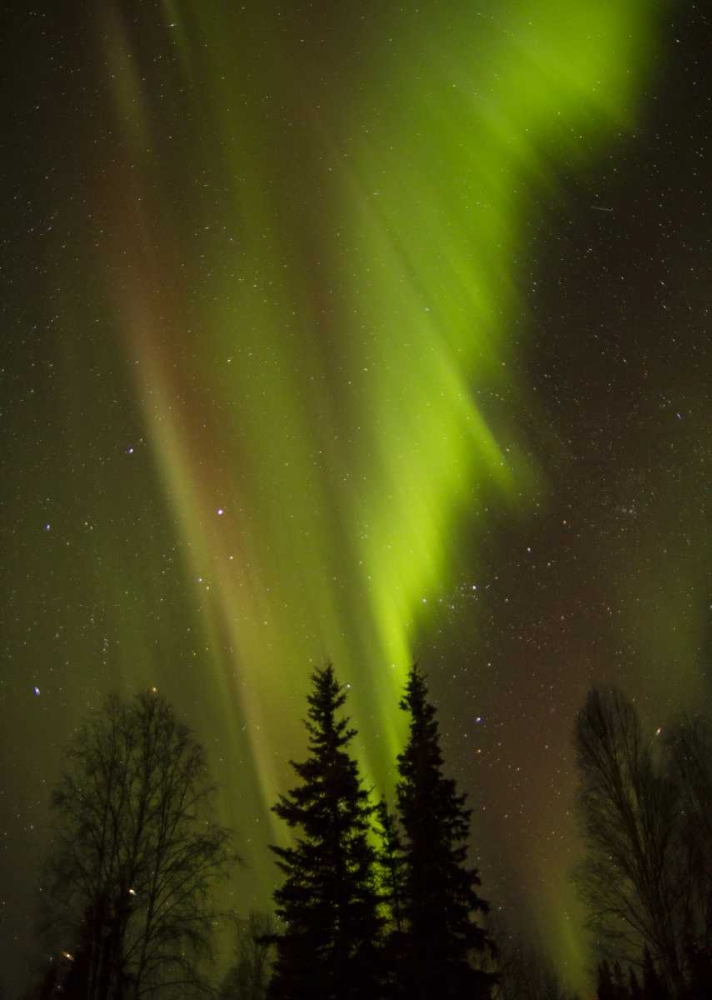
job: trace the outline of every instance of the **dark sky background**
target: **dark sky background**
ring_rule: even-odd
[[[472,843],[487,898],[506,921],[543,941],[569,981],[579,985],[589,956],[568,875],[576,855],[571,737],[574,716],[591,682],[615,682],[634,698],[648,727],[664,726],[678,710],[710,708],[711,562],[712,21],[701,3],[573,2],[565,15],[552,3],[238,4],[114,1],[92,9],[74,1],[47,10],[10,3],[2,13],[0,414],[2,418],[0,712],[0,950],[6,983],[18,989],[40,952],[32,930],[49,825],[49,798],[67,738],[108,693],[158,685],[205,742],[221,789],[220,816],[236,826],[249,868],[236,875],[231,902],[242,912],[267,902],[276,875],[264,844],[281,833],[267,810],[304,746],[301,725],[310,669],[330,656],[349,689],[367,779],[388,790],[402,727],[396,700],[411,656],[429,673],[449,766],[474,805]]]

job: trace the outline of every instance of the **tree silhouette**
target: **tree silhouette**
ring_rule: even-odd
[[[264,1000],[271,975],[272,959],[272,947],[275,937],[276,929],[271,915],[257,911],[252,911],[239,929],[235,962],[225,978],[220,993],[221,1000]]]
[[[626,977],[620,962],[617,960],[613,962],[612,975],[613,973],[614,1000],[629,1000],[629,992]]]
[[[577,1000],[576,995],[566,988],[551,960],[541,945],[532,941],[526,941],[503,924],[501,914],[496,912],[488,914],[487,929],[496,946],[496,956],[491,966],[498,971],[498,980],[492,991],[493,1000]]]
[[[688,995],[685,1000],[708,1000],[712,995],[712,943],[705,946],[699,946],[689,940],[686,955],[686,966],[688,986]]]
[[[683,923],[686,891],[676,846],[678,796],[674,785],[663,777],[655,766],[650,746],[644,740],[637,714],[631,703],[617,689],[593,687],[576,719],[575,741],[579,783],[577,803],[579,823],[587,853],[576,874],[579,891],[590,913],[590,922],[606,952],[615,957],[634,960],[645,942],[657,960],[673,995],[683,995],[680,929]]]
[[[642,988],[639,981],[638,976],[634,968],[630,965],[629,969],[628,992],[631,1000],[644,1000],[644,996]]]
[[[381,891],[380,896],[387,912],[387,924],[398,935],[403,930],[402,911],[404,888],[404,861],[402,843],[396,817],[390,810],[385,799],[381,799],[375,808],[376,830],[379,840],[379,846],[377,852],[377,863],[380,875],[379,880]]]
[[[650,951],[646,945],[644,950],[643,969],[643,995],[646,1000],[669,1000],[669,994],[665,986],[663,979],[658,972],[653,961]]]
[[[371,807],[348,748],[355,734],[347,718],[337,717],[347,698],[344,690],[337,682],[331,664],[313,673],[307,721],[309,757],[302,763],[290,762],[301,782],[278,800],[273,811],[296,832],[293,847],[272,846],[285,880],[274,894],[277,914],[283,922],[283,931],[276,936],[277,954],[275,973],[270,984],[269,996],[283,1000],[362,1000],[375,995],[378,974],[377,945],[381,924],[374,873],[375,851],[369,840]]]
[[[471,811],[465,807],[465,796],[457,793],[455,782],[443,776],[443,760],[435,708],[428,701],[428,687],[424,676],[415,665],[410,672],[401,706],[410,716],[408,741],[398,760],[397,805],[403,836],[404,861],[403,936],[402,958],[398,976],[405,996],[412,1000],[429,1000],[436,996],[445,1000],[467,997],[471,1000],[489,996],[495,976],[474,967],[473,961],[492,945],[485,931],[475,921],[477,914],[486,914],[488,907],[475,891],[480,882],[477,871],[467,867],[467,844]]]
[[[208,954],[213,915],[210,906],[211,890],[231,860],[228,831],[209,821],[214,788],[209,780],[204,753],[187,726],[178,721],[168,703],[157,692],[142,693],[127,703],[114,696],[79,729],[68,751],[68,766],[52,798],[56,829],[47,866],[50,912],[65,941],[76,947],[87,983],[79,992],[89,1000],[154,996],[162,990],[180,991],[202,983],[197,964]]]
[[[399,985],[396,977],[401,965],[404,944],[403,905],[405,889],[405,873],[403,847],[396,817],[390,810],[385,799],[380,799],[375,811],[378,841],[376,863],[382,911],[384,916],[382,964],[383,972],[382,991],[385,997],[398,997]]]
[[[689,956],[708,953],[712,939],[712,733],[705,719],[683,716],[665,732],[664,741],[666,752],[666,777],[677,788],[678,853],[681,859],[681,881],[686,890],[684,898],[684,916],[685,950]]]
[[[616,1000],[616,995],[612,971],[608,961],[604,959],[597,965],[597,983],[596,990],[597,1000]]]

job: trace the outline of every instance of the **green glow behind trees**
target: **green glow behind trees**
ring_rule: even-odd
[[[204,713],[223,735],[226,758],[250,762],[249,799],[262,817],[287,778],[272,747],[301,739],[289,706],[301,693],[304,663],[339,662],[362,725],[358,758],[365,775],[382,786],[405,733],[395,705],[433,601],[477,568],[477,546],[494,508],[519,513],[547,486],[517,417],[529,402],[517,363],[526,349],[514,318],[527,315],[519,283],[528,263],[527,224],[543,201],[555,204],[561,179],[586,169],[617,135],[634,128],[636,104],[654,43],[653,0],[508,0],[418,4],[314,5],[306,18],[300,4],[227,5],[216,0],[163,0],[132,19],[115,0],[96,8],[89,89],[108,96],[107,108],[86,122],[81,167],[63,206],[89,201],[86,249],[66,267],[98,292],[90,309],[81,293],[58,305],[57,335],[73,378],[76,358],[107,351],[100,339],[88,347],[86,330],[104,329],[140,407],[142,428],[170,522],[165,541],[144,529],[153,569],[119,570],[110,582],[97,566],[121,564],[125,532],[100,538],[77,578],[103,582],[110,625],[128,637],[114,653],[129,682],[154,678],[164,668],[155,648],[175,641],[173,623],[137,614],[125,594],[141,593],[141,607],[181,595],[196,651],[208,650],[207,684],[217,707]],[[65,417],[78,455],[95,442],[81,400],[97,393],[89,375],[85,393],[67,393]],[[559,950],[576,951],[562,919]]]
[[[409,714],[409,736],[398,762],[399,782],[397,788],[398,813],[403,833],[403,897],[401,910],[403,923],[400,946],[403,997],[427,999],[436,996],[451,1000],[466,996],[476,1000],[488,998],[495,977],[476,968],[477,959],[485,958],[492,945],[484,928],[475,921],[488,912],[488,906],[476,891],[480,884],[478,872],[467,865],[471,810],[465,807],[465,796],[457,792],[455,782],[445,777],[435,707],[427,700],[428,690],[424,674],[412,667],[401,706]]]
[[[276,1000],[357,1000],[375,995],[379,972],[377,949],[381,923],[374,872],[375,852],[369,840],[372,807],[360,781],[357,764],[349,755],[348,747],[356,733],[347,719],[337,716],[347,698],[330,665],[313,673],[313,689],[308,698],[309,758],[291,764],[301,783],[280,798],[273,811],[295,831],[294,847],[272,846],[285,879],[275,892],[276,912],[284,923],[284,931],[277,936],[277,958],[269,995]]]

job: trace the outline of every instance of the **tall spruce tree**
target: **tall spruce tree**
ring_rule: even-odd
[[[398,758],[397,805],[403,837],[404,861],[404,897],[402,903],[403,932],[399,976],[404,995],[411,1000],[452,1000],[489,998],[496,977],[475,967],[476,958],[492,946],[486,932],[475,921],[477,914],[486,914],[488,907],[475,890],[481,883],[476,869],[467,867],[467,844],[471,811],[465,805],[466,796],[457,792],[455,781],[444,776],[436,709],[429,703],[426,677],[414,666],[410,672],[401,708],[410,714],[409,737],[405,748]]]
[[[397,978],[400,970],[403,940],[403,918],[402,914],[404,891],[404,861],[403,848],[396,818],[387,805],[385,799],[381,799],[376,808],[376,832],[378,836],[376,863],[380,898],[384,919],[382,955],[382,995],[386,1000],[400,996],[400,984]]]
[[[375,813],[377,822],[376,829],[379,839],[379,845],[377,851],[377,864],[379,871],[380,897],[387,911],[387,922],[397,934],[402,931],[402,901],[404,889],[403,882],[403,852],[400,834],[397,825],[396,818],[389,808],[385,799],[381,799],[376,806]]]
[[[301,783],[279,799],[273,811],[296,831],[293,847],[271,846],[285,880],[274,894],[277,914],[283,922],[283,932],[276,936],[277,958],[268,996],[280,1000],[368,1000],[377,995],[378,966],[377,947],[381,925],[374,871],[375,853],[369,839],[372,808],[360,780],[357,766],[347,749],[357,731],[349,726],[349,718],[337,717],[346,700],[345,690],[338,684],[331,664],[312,674],[313,689],[308,698],[308,759],[302,763],[290,762]]]

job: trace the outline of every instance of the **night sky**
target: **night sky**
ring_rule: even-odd
[[[580,984],[588,956],[568,873],[576,856],[571,738],[574,715],[592,681],[620,683],[651,727],[663,726],[678,709],[710,705],[712,403],[712,22],[704,4],[639,0],[353,0],[144,0],[23,4],[9,1],[2,12],[0,300],[2,617],[0,639],[0,950],[7,983],[22,982],[37,946],[31,934],[40,863],[47,841],[49,795],[73,728],[114,689],[126,694],[155,685],[196,729],[221,787],[220,816],[236,828],[248,868],[234,879],[234,906],[266,905],[276,874],[266,843],[283,835],[268,809],[291,776],[286,760],[303,754],[305,697],[312,668],[333,659],[359,732],[358,755],[369,783],[390,791],[404,722],[396,704],[413,658],[429,673],[449,766],[473,804],[473,843],[486,897],[508,922],[541,939],[570,983]]]

